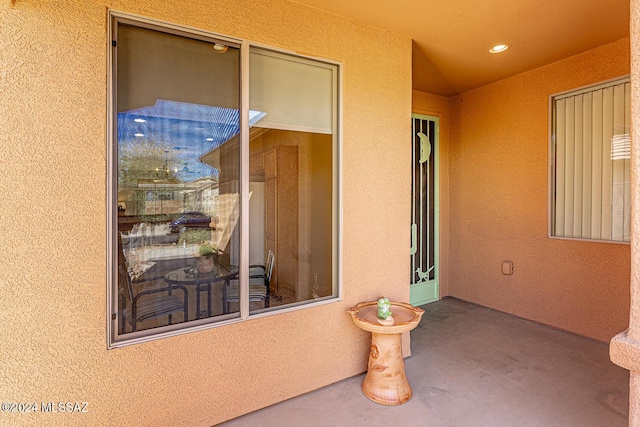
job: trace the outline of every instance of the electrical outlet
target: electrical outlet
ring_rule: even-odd
[[[502,274],[507,275],[512,275],[513,273],[513,262],[509,261],[503,261],[502,266]]]

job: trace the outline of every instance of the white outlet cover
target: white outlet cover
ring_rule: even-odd
[[[503,261],[502,266],[502,274],[507,275],[512,275],[513,273],[513,263],[510,261]]]

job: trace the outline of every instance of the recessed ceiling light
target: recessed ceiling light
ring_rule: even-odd
[[[135,133],[134,136],[139,137],[144,137],[144,134],[142,133]]]
[[[500,53],[501,53],[505,51],[509,48],[509,46],[505,44],[499,44],[494,46],[488,51],[493,54]]]
[[[135,121],[133,122],[141,123],[145,123],[146,121],[145,119],[137,118],[133,120]]]

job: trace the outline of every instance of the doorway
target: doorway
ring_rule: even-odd
[[[439,119],[435,117],[416,114],[412,114],[412,193],[411,234],[411,269],[410,302],[414,305],[420,305],[433,302],[438,300],[438,180],[437,167],[438,163]]]

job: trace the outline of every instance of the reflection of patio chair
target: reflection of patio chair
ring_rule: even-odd
[[[188,296],[186,288],[181,285],[175,285],[142,291],[137,294],[134,293],[133,284],[129,275],[124,267],[119,266],[119,274],[120,324],[121,334],[125,334],[125,320],[132,326],[132,332],[137,332],[137,323],[159,317],[168,316],[168,325],[173,324],[172,314],[182,312],[184,323],[188,318]],[[183,291],[183,299],[173,294],[174,289]]]
[[[269,288],[275,257],[273,252],[269,250],[266,265],[251,265],[249,271],[249,302],[255,302],[264,301],[264,308],[268,308],[270,299]],[[225,314],[230,312],[230,302],[239,302],[239,280],[235,278],[225,281],[223,292],[223,310]]]

